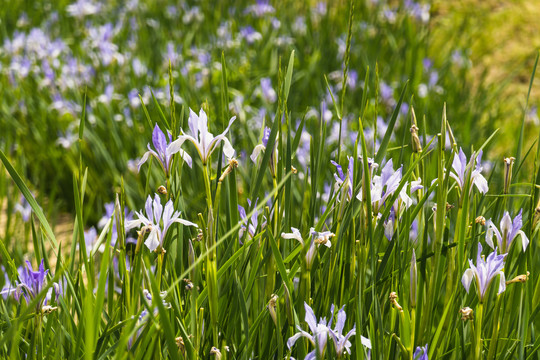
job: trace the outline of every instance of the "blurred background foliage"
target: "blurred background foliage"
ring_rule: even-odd
[[[73,177],[78,171],[80,145],[84,163],[90,169],[85,204],[86,225],[95,224],[123,181],[129,207],[136,208],[144,201],[147,165],[138,173],[136,165],[150,141],[153,124],[161,119],[158,103],[167,118],[171,112],[168,67],[171,63],[175,112],[183,115],[184,129],[189,107],[197,111],[203,104],[209,114],[211,132],[220,133],[232,115],[239,117],[230,137],[236,148],[252,149],[258,141],[263,123],[271,120],[275,111],[278,74],[293,48],[296,52],[295,70],[288,107],[293,123],[306,116],[306,126],[294,164],[302,173],[307,172],[310,140],[321,117],[328,125],[327,180],[318,182],[322,193],[332,177],[329,160],[335,158],[339,128],[335,110],[325,82],[325,75],[339,105],[348,27],[349,1],[282,1],[276,2],[131,0],[102,2],[85,0],[56,2],[13,0],[0,5],[0,88],[0,148],[7,153],[41,200],[52,204],[49,213],[73,209]],[[410,126],[410,104],[414,106],[421,130],[428,139],[439,131],[443,103],[447,104],[448,118],[461,147],[479,146],[499,126],[505,149],[488,147],[487,159],[498,161],[514,148],[524,111],[527,88],[539,41],[537,17],[540,8],[526,1],[494,1],[418,2],[408,1],[355,1],[348,78],[344,101],[343,145],[351,150],[355,141],[366,70],[370,69],[368,98],[371,104],[364,122],[371,130],[371,144],[381,138],[402,89],[409,82],[396,133],[405,136]],[[538,119],[536,111],[539,94],[534,87],[526,119],[526,135],[535,136]],[[229,88],[229,103],[224,105],[221,95],[221,54],[225,58]],[[77,138],[85,90],[87,94],[87,117],[83,143],[79,144]],[[13,187],[0,187],[14,196],[7,196],[9,210],[19,200]],[[154,188],[160,186],[157,165],[149,183]],[[190,199],[194,213],[201,207],[202,199]],[[239,153],[241,166],[249,163],[249,154]],[[244,182],[249,182],[250,172],[244,168],[241,172]],[[147,121],[140,99],[145,103],[152,121]],[[488,171],[494,167],[485,162]]]

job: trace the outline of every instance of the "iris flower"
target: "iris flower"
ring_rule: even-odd
[[[351,344],[348,339],[356,334],[355,326],[345,335],[342,334],[346,319],[346,314],[343,306],[338,312],[337,316],[336,325],[335,329],[331,329],[331,324],[332,320],[330,320],[330,324],[328,326],[330,335],[332,339],[335,346],[336,356],[341,357],[344,352],[351,354],[350,348]],[[371,348],[371,344],[370,340],[362,336],[361,337],[361,343],[370,350]],[[331,311],[333,316],[334,305],[332,305]]]
[[[19,269],[19,281],[15,287],[9,285],[3,288],[0,294],[5,297],[13,294],[16,300],[20,302],[21,294],[29,304],[34,298],[36,298],[41,291],[48,286],[47,281],[47,275],[49,271],[44,268],[43,258],[37,271],[33,271],[32,264],[27,260],[25,266],[27,267]],[[60,294],[60,286],[56,283],[52,283],[57,298]],[[37,304],[37,308],[41,309],[42,305],[46,305],[47,300],[46,298]]]
[[[482,169],[481,164],[482,151],[475,155],[471,156],[470,162],[468,161],[462,149],[460,148],[458,155],[454,157],[452,165],[453,172],[449,175],[455,179],[460,189],[462,190],[469,176],[472,184],[476,186],[480,192],[484,194],[488,191],[488,185],[487,181],[481,173]]]
[[[402,165],[398,170],[394,170],[392,158],[390,159],[381,170],[381,176],[375,175],[372,180],[371,189],[371,201],[375,208],[379,208],[383,206],[386,200],[393,195],[400,185],[402,178]],[[412,205],[412,200],[407,194],[408,183],[405,183],[400,192],[398,200],[401,200],[407,208]],[[411,187],[410,192],[412,193],[424,187],[421,185],[421,179],[411,182]],[[357,198],[362,201],[362,190],[358,193]],[[375,163],[371,165],[372,169],[377,167]]]
[[[249,238],[253,238],[255,236],[255,232],[258,226],[258,219],[259,213],[258,211],[254,211],[250,219],[247,218],[245,208],[238,204],[238,209],[241,220],[243,225],[241,226],[239,234],[240,242],[246,230]],[[249,207],[251,207],[251,200],[247,199]],[[257,206],[257,200],[254,207],[255,209]],[[262,226],[264,227],[266,223],[263,223]],[[249,221],[249,226],[248,224]]]
[[[347,174],[345,175],[341,166],[336,162],[332,160],[331,162],[336,168],[337,173],[334,173],[334,177],[336,182],[335,185],[336,192],[342,185],[347,178],[349,183],[343,186],[343,191],[348,191],[348,199],[352,199],[353,189],[353,179],[354,165],[354,161],[353,157],[348,156],[348,163]]]
[[[249,158],[256,164],[257,160],[261,153],[266,151],[266,149],[271,131],[271,128],[265,127],[262,138],[261,143],[256,146]],[[277,166],[277,151],[275,148],[276,145],[274,145],[274,151],[271,155],[269,162],[270,171],[272,175],[275,175],[275,170]]]
[[[310,246],[306,254],[306,265],[309,270],[316,255],[316,248],[323,245],[329,248],[331,247],[331,243],[330,238],[336,235],[330,231],[322,232],[317,232],[314,228],[310,228],[310,233],[312,237],[311,241]],[[285,239],[294,239],[299,241],[303,247],[305,243],[300,232],[297,228],[291,227],[292,233],[282,233],[281,237]]]
[[[491,282],[500,274],[498,295],[505,291],[506,286],[505,281],[505,276],[503,271],[505,255],[497,255],[495,251],[488,255],[487,260],[481,256],[482,248],[481,244],[479,242],[478,246],[477,263],[476,267],[470,259],[469,260],[470,268],[465,271],[462,278],[462,283],[468,294],[473,279],[476,279],[476,289],[481,303],[482,302]]]
[[[500,224],[500,231],[491,220],[487,220],[486,242],[492,249],[496,249],[493,242],[493,236],[494,234],[497,240],[497,245],[501,254],[507,254],[514,239],[519,235],[521,236],[521,240],[523,252],[525,252],[529,242],[529,240],[523,231],[521,230],[522,226],[522,211],[521,209],[517,216],[512,220],[508,212],[505,212]]]
[[[141,159],[138,164],[138,169],[140,172],[140,167],[147,161],[150,156],[154,156],[159,162],[166,175],[169,176],[172,162],[172,156],[176,153],[180,153],[180,155],[189,166],[192,167],[192,160],[190,156],[172,141],[172,136],[168,133],[168,139],[156,123],[152,136],[152,142],[155,150],[152,149],[148,143],[148,150]]]
[[[423,347],[418,346],[415,351],[413,355],[413,359],[416,360],[429,360],[428,355],[428,346],[427,344]]]
[[[232,158],[235,151],[232,146],[226,135],[231,125],[237,117],[234,116],[231,118],[227,127],[223,133],[214,137],[214,135],[208,131],[208,122],[207,115],[203,109],[201,109],[198,116],[191,108],[188,122],[191,134],[189,135],[183,134],[179,136],[177,140],[173,141],[170,145],[173,150],[179,150],[185,141],[191,141],[195,146],[204,165],[207,164],[209,158],[220,142],[223,142],[223,152],[227,158]]]
[[[350,353],[351,342],[348,339],[356,333],[355,327],[345,335],[342,334],[346,318],[344,307],[339,310],[337,315],[336,326],[332,330],[332,322],[334,315],[334,304],[330,308],[331,316],[327,323],[326,318],[320,318],[318,322],[312,308],[306,303],[304,303],[305,311],[305,320],[311,330],[311,334],[303,330],[298,326],[299,332],[290,337],[287,342],[288,349],[291,349],[300,337],[306,337],[316,349],[307,354],[304,360],[312,360],[318,357],[323,358],[323,357],[329,334],[331,336],[334,344],[337,356],[340,357],[345,352]],[[369,339],[361,337],[362,344],[371,350],[371,343]]]
[[[134,228],[138,228],[141,226],[151,226],[151,231],[145,243],[150,251],[154,251],[163,244],[163,241],[170,226],[174,223],[180,223],[186,226],[197,226],[197,225],[189,221],[180,218],[180,212],[174,210],[172,201],[170,200],[166,203],[164,208],[161,204],[161,200],[158,194],[156,193],[153,202],[151,196],[148,196],[145,206],[146,216],[141,211],[136,213],[138,219],[126,222],[126,231]]]
[[[325,318],[320,318],[318,324],[316,318],[316,317],[311,307],[306,303],[304,303],[305,311],[305,320],[313,334],[308,333],[297,326],[299,332],[290,337],[287,342],[287,344],[289,351],[300,337],[306,337],[316,349],[307,354],[304,360],[312,360],[318,357],[322,358],[324,353],[327,342],[329,329]]]

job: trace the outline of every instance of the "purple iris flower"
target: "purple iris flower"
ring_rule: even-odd
[[[318,322],[312,308],[306,303],[304,303],[305,311],[305,320],[311,330],[311,334],[303,330],[298,326],[299,332],[290,337],[287,342],[288,349],[291,349],[300,337],[306,337],[316,349],[307,354],[304,360],[312,360],[318,358],[323,358],[329,334],[331,336],[336,349],[336,353],[339,357],[345,352],[350,353],[351,343],[347,340],[356,333],[355,328],[351,330],[345,335],[342,334],[346,319],[346,315],[344,308],[340,309],[337,316],[336,327],[332,330],[332,322],[334,315],[334,307],[333,303],[330,310],[331,316],[327,323],[326,318],[320,318]],[[371,348],[370,340],[362,337],[362,344],[367,347]]]
[[[413,355],[413,359],[416,360],[429,360],[428,355],[428,346],[427,344],[423,347],[418,346],[415,351]]]
[[[203,109],[201,109],[198,116],[191,108],[188,122],[191,133],[191,135],[182,134],[178,138],[169,145],[171,147],[171,151],[179,151],[184,142],[188,141],[192,142],[195,146],[204,165],[206,165],[212,153],[220,142],[223,142],[223,152],[227,158],[232,158],[235,151],[226,135],[230,127],[236,118],[234,115],[230,120],[228,125],[224,132],[214,137],[214,135],[208,131],[208,122],[207,115]]]
[[[354,160],[352,156],[348,156],[348,163],[347,174],[345,175],[341,166],[335,161],[331,160],[331,164],[337,167],[336,168],[337,173],[334,173],[334,177],[336,182],[335,185],[335,191],[339,190],[339,189],[347,178],[348,180],[347,184],[343,185],[343,191],[348,191],[348,200],[352,199],[353,191],[353,184]]]
[[[332,320],[331,318],[328,327],[329,333],[332,339],[335,346],[336,356],[341,357],[345,353],[351,354],[350,347],[352,345],[348,339],[356,334],[355,326],[345,335],[342,334],[346,319],[345,306],[343,306],[338,312],[336,322],[336,326],[333,330],[331,327]],[[361,337],[361,344],[371,350],[371,344],[370,340],[362,336]],[[332,318],[334,314],[334,304],[331,308]]]
[[[274,89],[273,90],[271,79],[266,77],[261,79],[260,84],[262,92],[262,95],[265,100],[271,103],[274,103],[277,99],[277,95]]]
[[[32,211],[32,209],[30,205],[24,196],[21,196],[20,201],[19,203],[15,204],[14,211],[20,213],[24,222],[28,222],[30,219]]]
[[[291,349],[300,337],[306,337],[316,349],[307,354],[304,360],[312,360],[318,358],[322,358],[325,350],[329,332],[328,325],[329,325],[325,318],[320,318],[318,324],[312,308],[306,303],[304,303],[305,311],[305,320],[313,334],[308,333],[297,326],[299,332],[288,339],[287,344],[288,348]]]
[[[26,261],[25,268],[19,268],[19,278],[20,282],[17,282],[16,288],[9,285],[3,288],[0,294],[5,297],[9,295],[13,294],[16,300],[19,301],[22,294],[28,304],[29,303],[40,294],[39,293],[48,286],[47,281],[47,275],[49,271],[44,268],[43,258],[37,271],[33,271],[32,264],[28,261]],[[57,299],[60,294],[60,286],[56,283],[52,283]],[[40,308],[47,303],[47,298],[45,298],[36,305],[38,311],[42,309]]]
[[[126,231],[134,228],[138,228],[141,226],[149,226],[151,230],[145,244],[149,249],[151,251],[155,251],[158,247],[163,245],[163,241],[170,226],[174,223],[180,223],[186,226],[193,226],[197,227],[197,225],[189,221],[180,218],[180,212],[174,210],[173,203],[170,199],[166,204],[164,208],[161,204],[161,200],[158,194],[156,193],[153,202],[151,196],[148,196],[145,206],[146,216],[141,211],[136,213],[138,219],[126,222]]]
[[[481,164],[482,151],[472,155],[470,161],[468,161],[462,149],[460,148],[458,155],[454,157],[452,165],[453,172],[449,175],[454,178],[462,192],[467,179],[470,177],[472,184],[476,185],[479,191],[484,194],[488,191],[488,185],[487,181],[481,173],[482,169]]]
[[[262,35],[258,32],[254,30],[252,26],[248,25],[249,26],[243,27],[241,28],[239,32],[241,38],[245,39],[245,41],[249,44],[253,44],[254,42],[262,40]]]
[[[504,267],[504,259],[506,255],[497,255],[496,250],[489,254],[486,261],[481,255],[482,249],[480,242],[478,246],[477,263],[476,267],[470,259],[469,260],[470,268],[465,271],[462,277],[462,283],[468,294],[473,279],[476,279],[476,290],[481,303],[482,302],[491,282],[500,274],[499,285],[498,295],[505,291],[506,286],[504,273],[502,270]]]
[[[268,0],[257,0],[256,4],[248,6],[243,13],[248,14],[252,14],[257,17],[261,17],[265,15],[266,14],[270,14],[275,12],[275,8],[270,5]]]
[[[493,235],[495,235],[497,242],[497,246],[501,254],[507,254],[514,239],[520,234],[521,238],[523,252],[525,252],[530,241],[522,230],[522,211],[521,209],[517,216],[512,220],[508,212],[506,211],[500,223],[500,231],[491,220],[487,220],[486,242],[492,249],[496,248],[493,242]]]
[[[152,142],[155,150],[151,149],[150,144],[148,144],[148,150],[141,159],[138,164],[138,170],[147,161],[150,156],[154,156],[160,163],[167,177],[169,176],[172,162],[172,155],[178,152],[190,168],[192,165],[192,161],[190,156],[172,141],[172,137],[168,132],[168,140],[157,124],[156,123],[152,136]]]
[[[256,209],[253,213],[250,219],[247,218],[245,208],[238,204],[238,209],[242,225],[240,229],[239,234],[240,243],[242,244],[242,239],[245,232],[247,231],[248,237],[250,239],[254,237],[256,230],[258,226],[258,221],[259,213]],[[251,200],[247,199],[248,204],[248,208],[251,208]],[[258,199],[255,202],[254,208],[256,208]],[[265,222],[262,225],[263,228],[266,224]]]
[[[115,246],[116,242],[118,238],[118,232],[117,228],[116,217],[113,217],[115,208],[115,202],[111,202],[104,205],[105,209],[105,213],[99,221],[98,220],[97,226],[99,229],[103,229],[111,217],[113,216],[111,232],[111,246]],[[133,213],[126,208],[124,218],[125,223],[127,223],[133,219]],[[136,242],[136,240],[132,238],[127,238],[126,241],[129,242]],[[100,248],[100,252],[102,252],[104,248]]]

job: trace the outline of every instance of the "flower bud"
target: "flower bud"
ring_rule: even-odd
[[[398,310],[401,312],[403,312],[403,308],[402,307],[397,301],[397,299],[398,297],[396,292],[391,292],[389,296],[390,301],[393,306]]]
[[[215,356],[217,360],[220,360],[222,356],[220,351],[217,347],[213,346],[210,351],[211,356],[212,355],[216,355]]]
[[[467,307],[460,309],[459,312],[461,314],[461,318],[463,321],[472,320],[473,318],[473,311],[471,308]]]
[[[530,273],[528,270],[526,274],[519,275],[514,278],[511,280],[506,282],[507,285],[513,283],[518,283],[516,282],[524,283],[528,280]]]
[[[512,170],[515,159],[514,157],[510,157],[508,158],[504,158],[504,162],[505,166],[504,171],[504,188],[503,192],[504,194],[508,194],[509,187],[511,182],[512,174]]]
[[[58,307],[53,307],[49,305],[46,305],[42,307],[41,312],[44,315],[49,314],[58,309],[56,308]]]
[[[267,307],[268,310],[273,320],[275,325],[277,326],[277,316],[276,312],[278,297],[276,294],[272,294],[272,296]]]
[[[417,277],[417,267],[416,260],[415,251],[413,248],[411,261],[410,276],[410,291],[411,305],[413,308],[416,307],[416,299]]]
[[[413,152],[416,153],[421,153],[422,151],[422,147],[418,134],[419,127],[418,129],[417,124],[415,113],[413,107],[411,107],[412,121],[412,125],[410,129],[411,135],[411,147]]]
[[[483,227],[486,223],[486,219],[482,216],[478,216],[475,220],[476,225],[477,224],[481,224]]]

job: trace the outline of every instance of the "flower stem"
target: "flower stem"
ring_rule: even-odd
[[[474,358],[477,360],[481,360],[482,346],[481,333],[482,329],[483,311],[483,304],[484,303],[480,302],[477,309],[476,316],[475,338],[475,349]]]
[[[207,206],[208,210],[207,235],[205,242],[206,250],[210,250],[206,259],[207,280],[211,321],[213,330],[214,344],[218,344],[218,330],[217,326],[218,320],[218,297],[217,274],[217,264],[214,233],[214,224],[212,200],[210,181],[207,164],[203,162],[203,172],[205,185]]]

